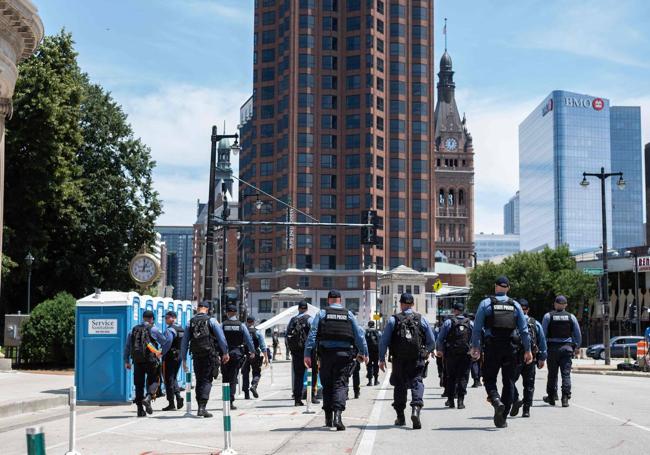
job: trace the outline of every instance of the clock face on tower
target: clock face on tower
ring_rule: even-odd
[[[446,149],[450,151],[455,151],[458,145],[458,144],[455,138],[447,138],[444,143]]]

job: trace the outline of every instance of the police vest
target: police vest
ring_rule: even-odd
[[[493,337],[500,338],[507,338],[511,337],[513,330],[517,327],[516,322],[516,308],[512,299],[502,302],[494,297],[490,297],[490,306],[492,313],[487,319],[487,326],[491,329]]]
[[[190,337],[190,351],[193,357],[199,358],[211,356],[215,356],[217,352],[217,345],[215,336],[210,325],[210,318],[207,314],[199,313],[192,318],[189,325]]]
[[[261,351],[260,350],[260,344],[259,339],[257,333],[257,329],[254,327],[248,327],[248,330],[253,342],[254,347],[257,352]]]
[[[562,339],[571,338],[573,325],[570,313],[564,311],[560,312],[554,311],[549,313],[550,314],[550,318],[548,326],[548,337]]]
[[[176,334],[173,339],[170,348],[165,357],[165,360],[171,360],[169,359],[179,360],[180,358],[181,345],[184,334],[184,328],[179,325],[172,325],[171,327],[175,332]]]
[[[325,311],[325,315],[320,320],[318,328],[318,339],[321,341],[343,341],[353,344],[355,340],[352,321],[349,316],[349,311],[345,309],[341,309],[328,307]]]
[[[244,344],[244,338],[243,333],[241,329],[241,322],[237,320],[227,320],[222,323],[222,326],[226,340],[230,349],[240,347]]]

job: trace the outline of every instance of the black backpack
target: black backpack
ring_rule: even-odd
[[[290,332],[287,333],[287,345],[292,353],[300,352],[304,351],[309,329],[309,315],[303,315],[301,316],[296,316],[296,319]]]
[[[396,324],[393,330],[391,341],[391,355],[399,359],[405,359],[412,360],[416,359],[421,355],[423,343],[423,331],[421,325],[421,316],[416,313],[400,313],[393,316],[396,320]]]
[[[135,364],[136,363],[156,363],[157,359],[155,355],[147,346],[150,344],[157,348],[157,344],[152,339],[149,326],[142,325],[138,325],[133,328],[131,335],[131,356]]]
[[[199,316],[197,315],[191,320],[189,329],[191,333],[190,342],[190,351],[193,357],[204,357],[214,355],[216,350],[213,336],[210,325],[210,318],[207,316]]]
[[[455,354],[459,355],[464,354],[468,354],[470,346],[472,331],[470,321],[468,318],[459,319],[455,317],[451,319],[451,327],[445,341],[445,350],[450,354]]]
[[[370,328],[365,331],[365,338],[369,352],[372,353],[377,353],[379,350],[379,334],[377,330],[378,329]]]
[[[530,340],[531,348],[531,352],[536,355],[539,351],[537,336],[537,328],[535,319],[529,316],[528,321],[528,325]]]

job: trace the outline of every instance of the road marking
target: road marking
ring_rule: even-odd
[[[76,441],[78,441],[116,430],[127,426],[132,425],[139,421],[134,418],[132,421],[118,425],[99,431],[91,433],[81,437],[77,437]],[[69,444],[69,440],[65,440],[67,441],[58,444],[46,447],[46,450],[49,450]]]
[[[648,427],[637,424],[628,419],[628,420],[624,419],[605,413],[583,406],[575,404],[571,405],[592,413],[623,423],[623,425],[630,426],[634,427],[647,432],[650,432],[650,428]]]
[[[388,391],[388,388],[390,376],[390,372],[387,371],[379,393],[376,398],[370,415],[367,422],[362,431],[361,440],[357,448],[356,455],[368,455],[372,453],[377,433],[377,428],[370,429],[368,427],[372,425],[376,426],[379,422],[385,397]]]

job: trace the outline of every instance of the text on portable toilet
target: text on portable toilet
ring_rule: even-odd
[[[118,319],[88,319],[88,333],[101,335],[108,334],[118,334]]]

